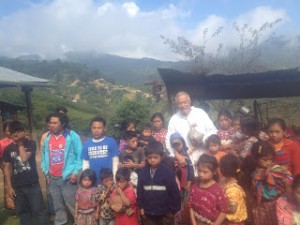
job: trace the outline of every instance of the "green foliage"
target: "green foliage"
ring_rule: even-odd
[[[122,103],[118,109],[117,109],[114,117],[112,117],[111,122],[111,128],[115,127],[116,128],[111,130],[111,135],[112,135],[119,138],[121,134],[120,133],[118,128],[119,127],[115,125],[120,125],[123,121],[127,119],[135,122],[138,129],[144,122],[149,122],[151,105],[141,102],[129,101],[125,101],[127,102]]]

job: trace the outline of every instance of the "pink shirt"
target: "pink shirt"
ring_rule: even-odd
[[[190,209],[191,208],[198,214],[212,221],[214,221],[217,219],[221,212],[225,213],[229,211],[229,204],[225,194],[223,190],[219,184],[217,183],[216,183],[211,186],[207,188],[201,188],[200,189],[199,184],[194,184],[191,188],[189,197],[188,201]]]
[[[0,140],[0,159],[2,158],[3,154],[4,151],[7,146],[13,142],[13,139],[5,138],[4,138]]]

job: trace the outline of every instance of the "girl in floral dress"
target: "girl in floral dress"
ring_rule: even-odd
[[[96,176],[94,171],[90,169],[87,169],[83,171],[82,172],[79,179],[79,184],[78,189],[75,196],[75,220],[77,225],[96,225],[98,224],[99,214],[99,207],[98,200],[99,194],[98,189],[96,185]]]
[[[192,225],[207,225],[211,224],[216,225],[220,225],[224,222],[226,215],[229,210],[229,205],[227,199],[223,190],[220,185],[216,182],[218,179],[218,163],[215,157],[205,154],[203,154],[199,159],[197,166],[198,171],[199,181],[194,184],[191,188],[189,197],[188,201],[189,203],[191,222]]]

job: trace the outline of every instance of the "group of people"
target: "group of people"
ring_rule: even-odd
[[[286,124],[282,118],[272,118],[263,130],[256,119],[239,115],[233,116],[226,110],[219,111],[216,126],[204,110],[191,106],[190,96],[185,92],[180,92],[174,97],[179,111],[171,117],[167,129],[164,128],[164,116],[160,113],[154,113],[150,120],[152,124],[141,125],[141,130],[137,133],[134,121],[126,120],[121,124],[122,138],[117,142],[114,138],[106,136],[106,120],[99,116],[92,119],[90,125],[92,137],[83,142],[78,134],[69,127],[66,110],[53,113],[46,117],[47,130],[43,135],[40,145],[41,151],[41,169],[46,179],[48,212],[55,215],[54,225],[67,224],[71,216],[78,225],[125,225],[129,224],[158,225],[209,225],[248,225],[291,225],[300,224],[300,144],[286,137]],[[31,140],[20,122],[14,121],[5,126],[7,137],[0,141],[0,149],[6,186],[6,195],[14,201],[16,214],[20,217],[21,225],[31,224],[33,220],[42,225],[47,223],[44,205],[36,167],[35,154],[37,145]]]

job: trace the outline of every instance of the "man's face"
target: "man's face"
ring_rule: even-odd
[[[177,106],[179,110],[182,115],[186,116],[190,113],[191,109],[191,104],[189,96],[185,95],[181,95],[177,97],[177,102],[176,100]]]
[[[105,127],[103,123],[102,122],[94,121],[91,126],[91,129],[92,135],[94,139],[99,139],[103,138],[105,130]]]
[[[63,126],[60,121],[58,117],[51,117],[49,120],[48,125],[49,131],[53,134],[57,135],[61,133],[63,130]]]

